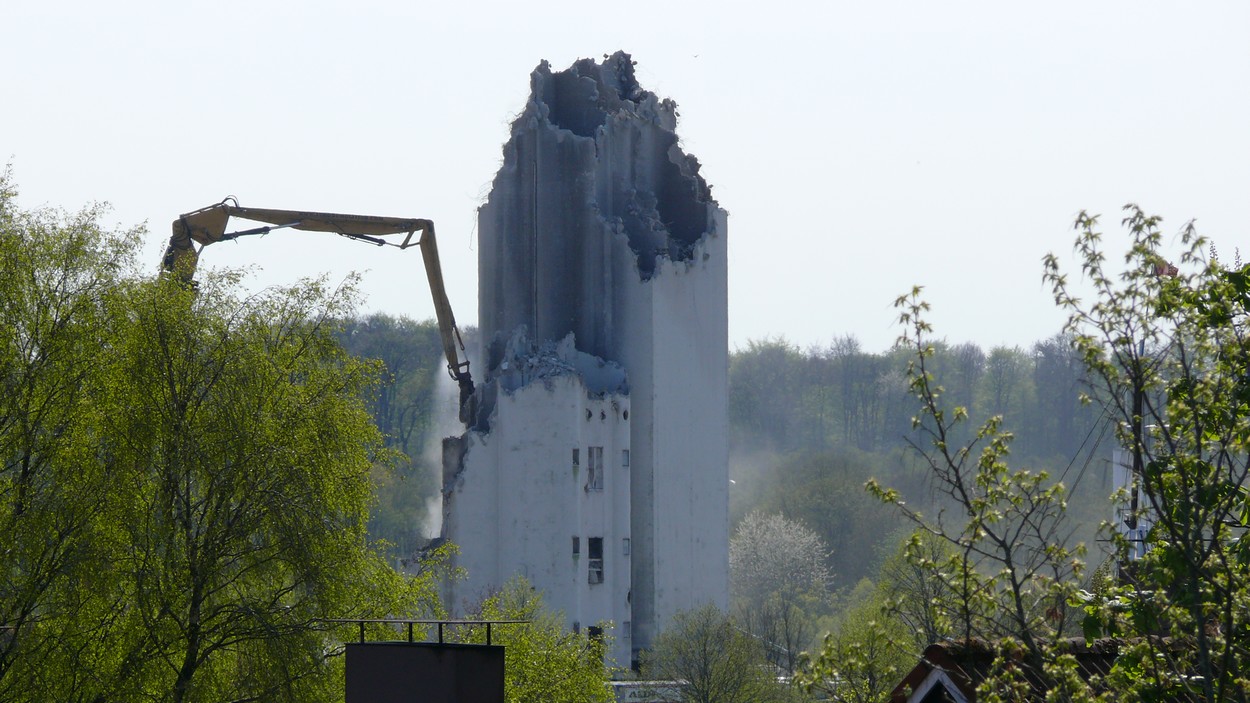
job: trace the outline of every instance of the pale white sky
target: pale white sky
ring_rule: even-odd
[[[449,294],[462,324],[476,320],[475,210],[487,195],[512,118],[527,99],[529,73],[542,58],[558,68],[620,49],[633,53],[641,85],[680,104],[679,133],[730,216],[730,344],[776,335],[806,347],[850,332],[875,352],[886,348],[897,335],[891,301],[914,284],[926,285],[938,335],[954,341],[1025,345],[1058,331],[1062,318],[1039,280],[1044,252],[1070,252],[1072,219],[1081,208],[1103,213],[1117,253],[1119,207],[1132,200],[1163,216],[1169,233],[1191,218],[1225,250],[1250,249],[1250,60],[1250,4],[1239,2],[652,2],[317,2],[7,0],[0,12],[0,63],[5,75],[0,112],[0,160],[12,162],[24,207],[109,201],[117,224],[149,223],[153,271],[174,217],[234,194],[244,205],[430,218],[437,223]],[[302,275],[366,270],[367,307],[420,318],[433,316],[418,253],[375,249],[324,235],[285,232],[206,249],[203,265],[257,265],[256,285],[286,282]]]

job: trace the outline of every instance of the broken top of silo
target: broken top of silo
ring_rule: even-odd
[[[477,423],[463,437],[450,441],[444,484],[444,536],[459,544],[467,578],[452,591],[479,594],[521,572],[576,624],[614,621],[618,662],[637,656],[677,613],[711,603],[725,608],[728,600],[728,473],[727,215],[716,203],[694,157],[682,151],[676,132],[676,105],[639,87],[629,55],[620,51],[601,62],[582,60],[557,73],[544,61],[531,75],[532,95],[512,126],[489,199],[479,210],[479,313],[486,382],[479,385]]]
[[[536,341],[559,340],[572,331],[581,350],[612,359],[612,285],[654,278],[666,263],[689,266],[705,237],[723,235],[723,215],[700,172],[698,160],[682,151],[676,132],[676,104],[639,87],[630,55],[619,51],[601,63],[582,58],[565,71],[553,72],[545,61],[531,74],[531,95],[522,114],[513,122],[502,165],[488,201],[480,210],[480,320],[485,340],[506,339],[516,327],[525,326]]]

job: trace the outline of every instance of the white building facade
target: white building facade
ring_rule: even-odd
[[[462,469],[445,489],[445,531],[462,548],[456,564],[466,570],[468,579],[455,590],[471,600],[519,575],[542,593],[546,606],[562,611],[569,627],[580,629],[611,627],[613,660],[628,663],[631,639],[630,440],[627,398],[616,395],[591,398],[579,376],[570,374],[522,388],[500,399],[491,433],[469,433]]]
[[[682,152],[675,134],[676,105],[638,87],[629,56],[619,52],[602,64],[586,60],[556,74],[544,63],[533,73],[531,101],[515,123],[489,200],[479,211],[479,316],[485,376],[477,397],[477,422],[463,438],[450,440],[444,461],[444,537],[458,544],[468,579],[453,589],[465,601],[521,573],[544,592],[546,602],[582,628],[611,620],[616,663],[632,663],[677,612],[711,603],[724,608],[728,601],[728,381],[726,213],[714,201],[694,159]],[[602,559],[602,584],[595,569]]]

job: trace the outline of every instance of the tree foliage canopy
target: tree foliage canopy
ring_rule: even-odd
[[[757,511],[749,514],[739,523],[730,541],[731,591],[734,596],[758,603],[777,593],[792,597],[810,593],[822,595],[828,588],[831,577],[828,565],[829,549],[816,533],[801,523],[791,520],[780,514],[767,514]]]
[[[791,691],[777,682],[775,669],[767,662],[762,643],[736,627],[731,619],[711,604],[698,609],[678,613],[665,631],[656,638],[643,663],[643,672],[651,680],[674,681],[684,703],[746,703],[790,700]]]
[[[525,579],[516,576],[499,591],[484,599],[477,609],[480,618],[492,620],[524,620],[524,623],[495,625],[492,641],[505,647],[505,698],[510,703],[608,703],[614,699],[607,682],[613,667],[604,661],[607,646],[604,640],[565,630],[560,616],[544,608],[541,593],[533,589]],[[485,636],[480,627],[465,633],[465,641],[482,642]]]
[[[788,674],[794,673],[800,653],[808,646],[811,637],[809,624],[813,617],[827,609],[832,578],[828,564],[830,550],[818,534],[801,523],[788,519],[783,515],[752,511],[740,522],[729,542],[731,611],[745,631],[763,642],[769,661]]]
[[[351,286],[332,290],[315,281],[242,299],[234,275],[208,276],[196,293],[169,279],[140,277],[133,266],[139,230],[112,234],[99,227],[99,207],[76,214],[19,210],[7,179],[0,179],[0,529],[5,534],[0,563],[0,699],[102,701],[332,700],[341,695],[341,660],[328,618],[428,614],[438,606],[432,578],[407,578],[390,569],[365,536],[371,494],[370,466],[388,457],[360,397],[376,376],[376,367],[347,355],[331,336],[331,322],[351,309]]]
[[[450,429],[441,434],[435,419],[441,416],[455,422],[457,392],[448,380],[446,397],[440,396],[439,380],[447,379],[437,325],[433,320],[420,323],[379,313],[363,317],[344,318],[334,335],[351,355],[379,363],[380,377],[365,396],[366,405],[381,432],[384,445],[396,453],[394,462],[374,465],[373,476],[379,500],[371,514],[368,531],[372,538],[385,541],[391,559],[411,563],[429,538],[428,527],[440,514],[441,447],[437,443]],[[453,404],[440,407],[436,403],[448,399]]]
[[[1046,258],[1045,275],[1058,304],[1071,314],[1064,337],[1085,368],[1086,392],[1115,423],[1119,442],[1135,460],[1132,484],[1120,493],[1124,517],[1105,526],[1115,548],[1109,556],[1116,577],[1103,576],[1083,583],[1081,550],[1068,542],[1065,485],[1044,472],[1009,467],[1011,436],[995,416],[964,440],[953,428],[969,418],[966,406],[949,402],[929,364],[934,350],[919,290],[898,300],[912,354],[911,386],[922,407],[914,422],[927,440],[916,445],[928,465],[933,484],[958,509],[926,516],[903,502],[895,491],[873,484],[872,491],[912,520],[923,533],[946,544],[945,556],[932,554],[916,540],[908,554],[912,567],[943,586],[930,603],[939,606],[934,629],[957,638],[984,638],[994,643],[999,655],[979,690],[979,700],[1002,701],[1046,696],[1046,700],[1246,701],[1250,693],[1250,550],[1247,539],[1250,511],[1250,337],[1250,268],[1222,266],[1190,224],[1181,230],[1182,253],[1175,268],[1163,257],[1158,219],[1128,205],[1123,222],[1131,238],[1121,274],[1108,272],[1097,218],[1081,213],[1076,248],[1083,276],[1094,288],[1093,302],[1081,301],[1054,256]],[[1117,656],[1105,677],[1082,672],[1065,636],[1080,633],[1088,640],[1109,636]],[[842,651],[828,645],[814,663],[814,672],[836,671]]]
[[[1108,412],[1119,420],[1119,441],[1142,467],[1124,498],[1130,513],[1115,532],[1122,577],[1119,585],[1082,594],[1087,635],[1153,635],[1122,656],[1113,679],[1143,696],[1167,696],[1177,700],[1248,700],[1250,689],[1250,547],[1246,532],[1250,518],[1250,336],[1250,267],[1223,265],[1190,223],[1181,229],[1179,267],[1173,267],[1161,253],[1160,220],[1128,205],[1123,222],[1132,239],[1118,280],[1105,270],[1098,219],[1083,213],[1077,222],[1077,249],[1084,273],[1098,291],[1093,305],[1077,299],[1053,257],[1047,260],[1046,276],[1060,305],[1069,311],[1075,346],[1105,391]],[[1135,526],[1145,531],[1144,545],[1130,542]],[[1157,646],[1162,639],[1183,646]]]

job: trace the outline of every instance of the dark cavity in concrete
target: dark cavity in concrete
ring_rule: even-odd
[[[657,255],[681,262],[690,258],[694,243],[707,232],[709,204],[714,204],[709,187],[699,173],[700,166],[696,158],[681,151],[675,132],[676,102],[661,99],[638,85],[630,55],[619,51],[600,64],[590,59],[581,59],[568,69],[553,74],[548,63],[543,62],[531,77],[532,97],[525,113],[514,124],[514,129],[536,114],[558,129],[566,130],[579,137],[605,142],[618,136],[600,131],[613,119],[612,129],[626,132],[622,140],[640,150],[648,168],[638,169],[611,184],[615,192],[600,191],[594,203],[605,221],[620,223],[638,259],[638,269],[644,280],[654,274]],[[614,144],[596,144],[597,151],[607,151],[610,159]]]
[[[573,332],[580,350],[618,362],[620,289],[631,279],[645,283],[658,273],[663,260],[679,265],[691,262],[700,241],[715,230],[718,208],[696,158],[683,152],[676,136],[676,104],[639,87],[630,55],[619,51],[601,63],[583,58],[564,71],[554,72],[545,61],[531,75],[532,93],[524,111],[513,123],[502,166],[493,183],[491,195],[479,214],[480,325],[488,347],[487,374],[503,359],[502,348],[516,328],[524,327],[535,342],[556,341]]]

